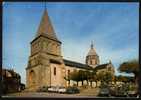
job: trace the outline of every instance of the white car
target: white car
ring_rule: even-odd
[[[60,87],[56,86],[58,87],[53,86],[49,88],[48,87],[48,92],[55,92],[59,93],[57,92],[61,93],[65,93],[66,92],[66,88],[64,87]]]
[[[53,87],[48,88],[48,92],[57,92],[57,91],[56,87],[52,86]]]
[[[59,87],[59,88],[58,92],[61,93],[65,93],[66,92],[66,88],[64,87]]]

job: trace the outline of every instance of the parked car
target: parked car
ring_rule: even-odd
[[[129,91],[127,92],[129,97],[137,97],[137,92],[135,91]]]
[[[109,88],[101,88],[100,93],[99,91],[99,96],[109,96],[110,94]]]
[[[110,88],[109,86],[109,92],[110,96],[116,96],[116,87],[115,86],[111,86]]]
[[[59,88],[55,87],[56,86],[52,86],[48,88],[48,92],[58,92]]]
[[[42,86],[44,87],[39,87],[37,91],[38,92],[48,92],[48,86]]]
[[[66,93],[71,94],[80,93],[80,90],[76,87],[69,87],[66,89]]]
[[[66,92],[66,88],[61,86],[52,86],[48,88],[48,92],[59,93],[65,93]]]
[[[127,96],[127,92],[125,88],[122,86],[118,86],[117,88],[116,86],[115,92],[115,96],[118,97],[126,97]]]
[[[136,88],[135,84],[130,84],[128,88],[128,91],[127,92],[129,97],[137,97],[138,93],[137,92],[137,86]]]
[[[59,88],[58,92],[61,93],[66,93],[66,88],[64,87],[59,87]]]

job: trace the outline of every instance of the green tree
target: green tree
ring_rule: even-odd
[[[82,83],[83,86],[83,84],[84,72],[85,71],[79,70],[78,75],[79,75],[79,79]]]
[[[110,72],[106,72],[104,76],[104,80],[107,84],[112,81],[113,77],[113,76]]]
[[[131,73],[133,73],[135,78],[135,83],[138,88],[138,84],[136,83],[138,83],[139,69],[139,61],[135,59],[133,60],[129,60],[131,61],[124,62],[121,64],[120,65],[118,69],[120,72]]]
[[[77,70],[74,70],[74,71],[70,73],[67,77],[64,77],[65,80],[69,81],[69,85],[70,84],[70,80],[76,81],[77,83],[77,87],[78,85],[78,83],[80,80],[79,74]]]
[[[118,70],[121,72],[132,73],[136,76],[135,77],[138,75],[139,71],[139,64],[138,60],[130,60],[132,61],[124,62],[121,64],[120,65]]]
[[[77,83],[77,87],[78,85],[78,81],[79,83],[80,79],[78,71],[74,70],[75,71],[71,72],[69,76],[70,80],[76,81]]]
[[[119,75],[118,77],[118,81],[121,81],[126,83],[127,81],[128,83],[128,80],[126,76]]]
[[[109,72],[99,72],[97,75],[97,80],[101,82],[101,84],[107,84],[112,81],[113,77],[113,75]]]
[[[97,80],[96,71],[94,70],[90,72],[88,72],[87,80],[90,81],[91,86],[92,88],[92,82]]]

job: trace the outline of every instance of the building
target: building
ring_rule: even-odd
[[[94,48],[92,43],[91,46],[90,51],[89,51],[87,56],[86,57],[86,63],[84,64],[77,62],[72,61],[64,59],[61,53],[61,44],[62,44],[57,37],[55,33],[55,31],[51,22],[50,18],[49,18],[47,10],[45,8],[45,10],[40,23],[35,39],[32,41],[31,42],[31,53],[29,57],[28,65],[26,69],[26,88],[30,90],[35,90],[43,86],[68,86],[68,84],[66,80],[63,78],[65,77],[71,72],[75,70],[92,70],[96,68],[99,71],[106,71],[110,69],[110,71],[114,73],[114,68],[110,61],[110,63],[100,65],[100,62],[99,57]]]
[[[2,69],[2,92],[3,94],[8,93],[18,92],[24,89],[25,85],[24,87],[24,84],[21,83],[21,79],[20,75],[13,70],[11,69]]]

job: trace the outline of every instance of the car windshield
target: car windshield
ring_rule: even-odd
[[[109,89],[105,88],[100,91],[102,91],[107,92],[108,90]]]

